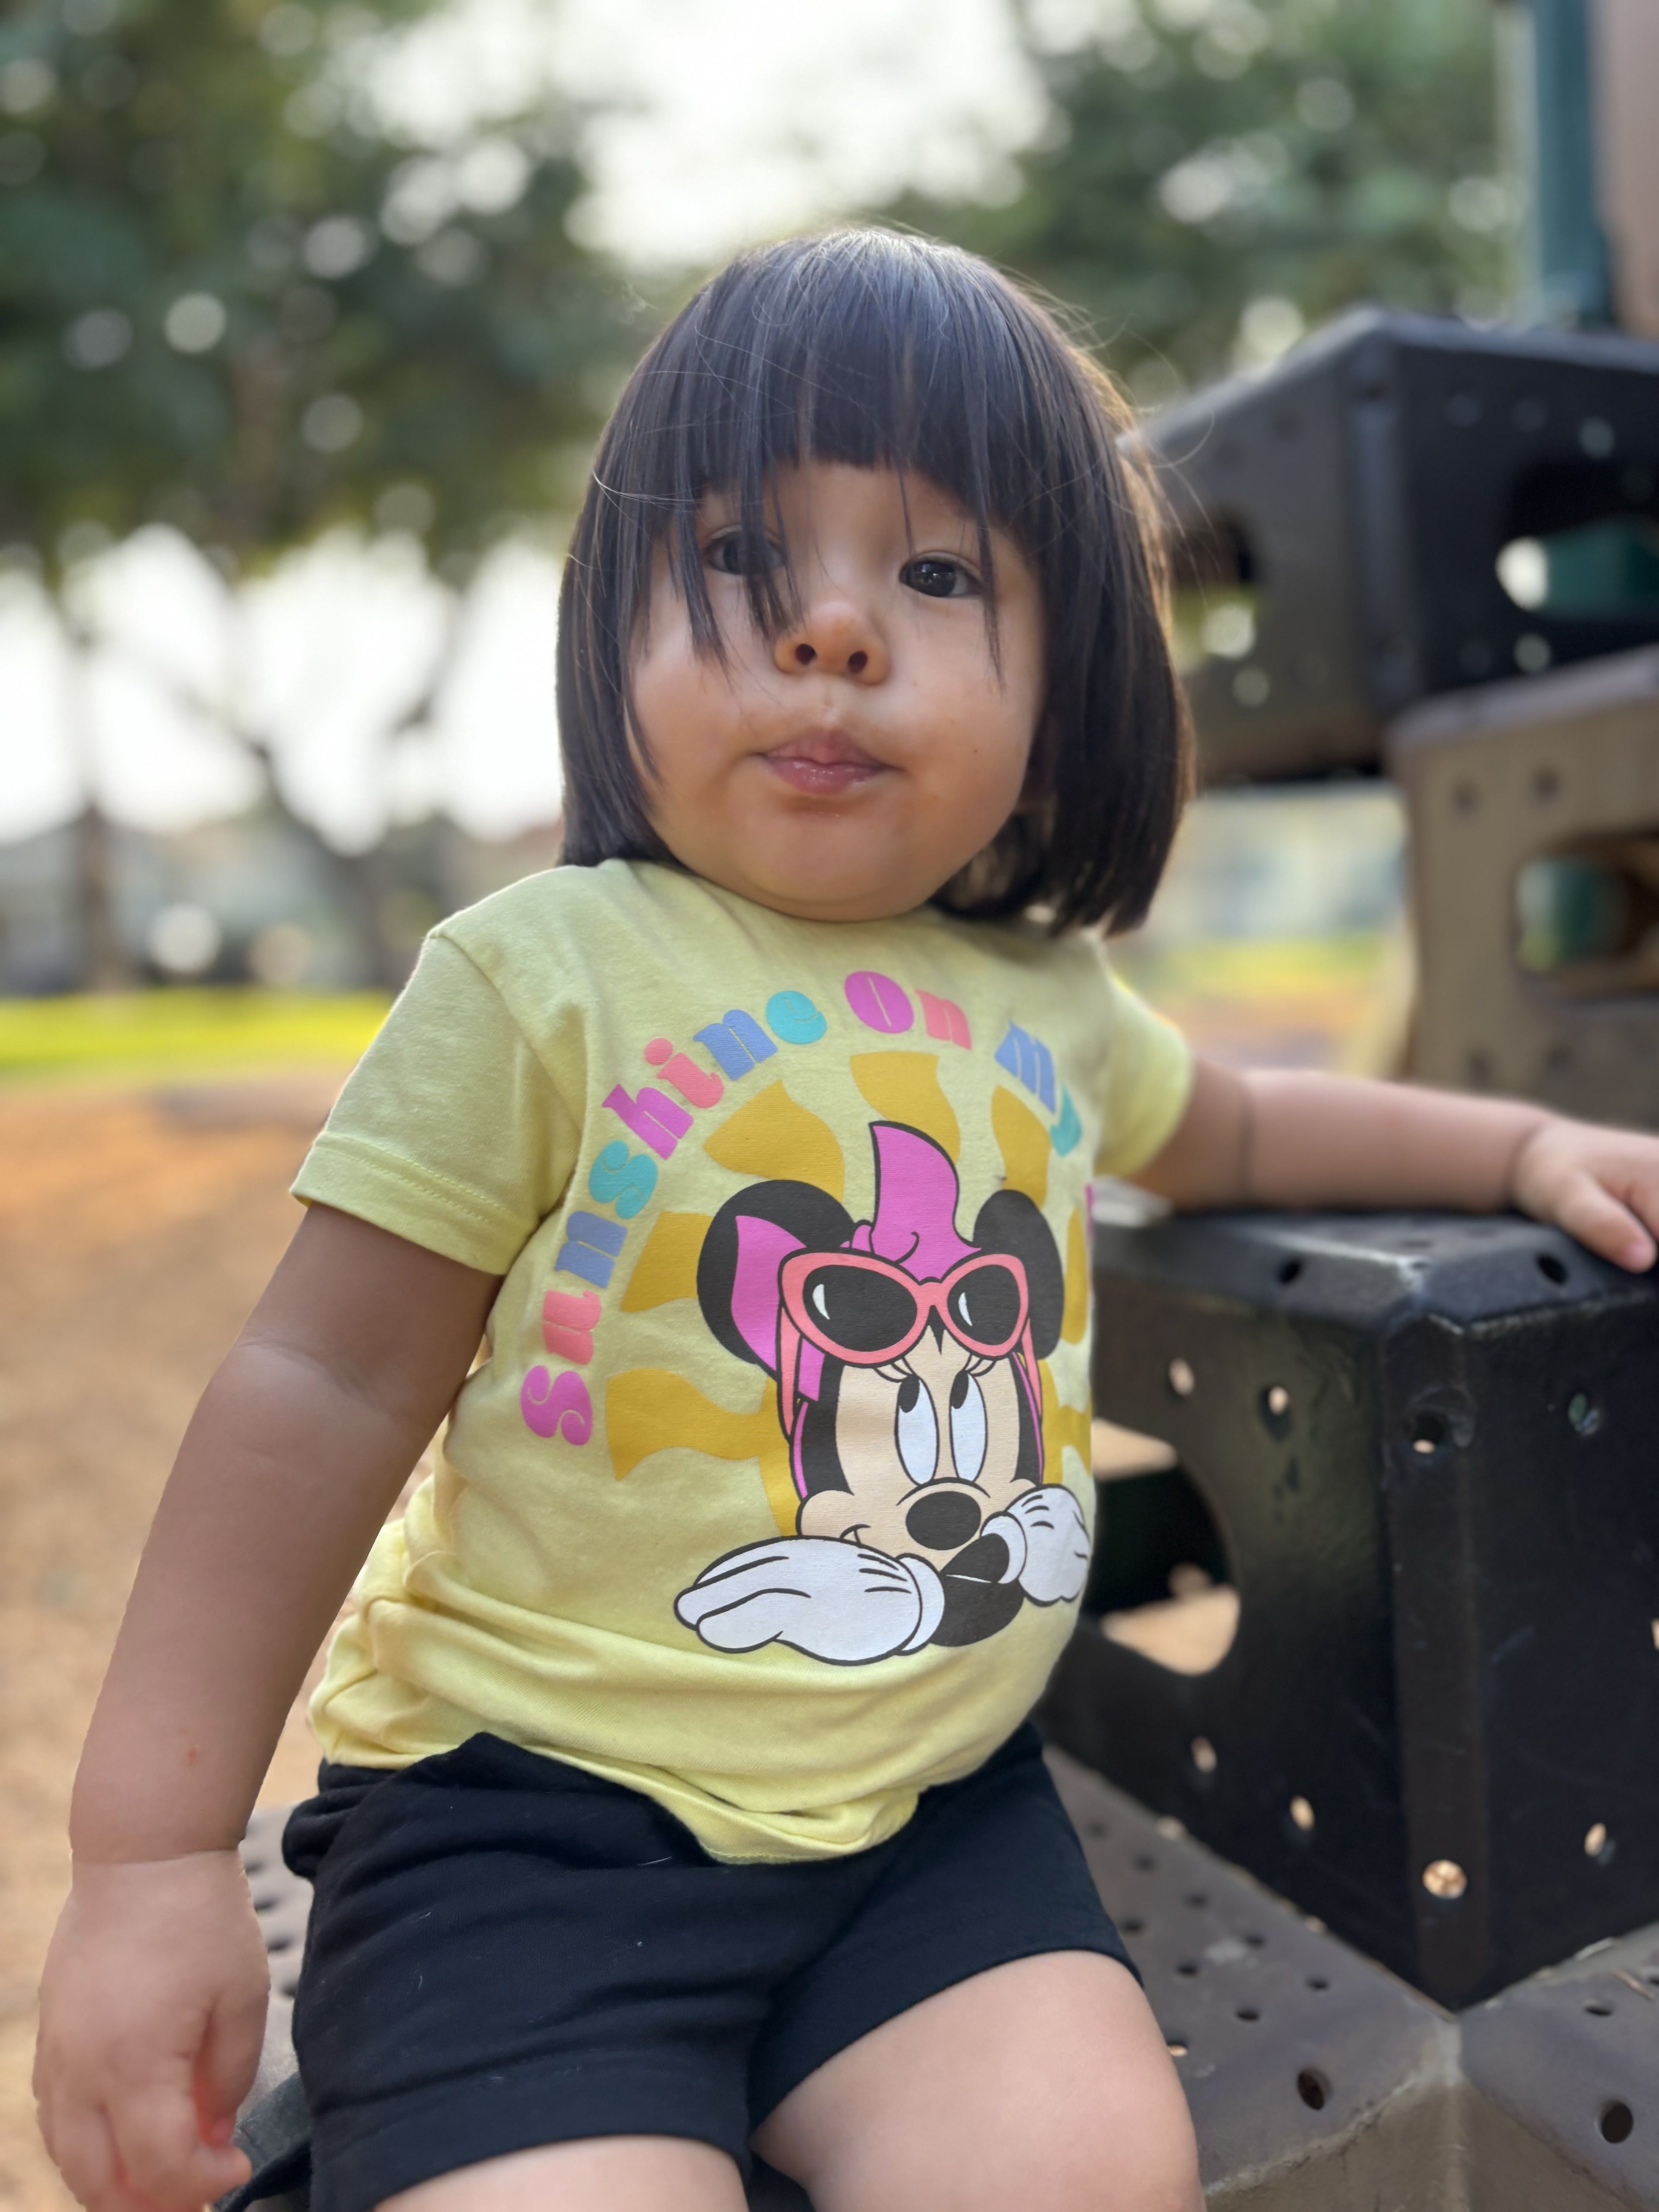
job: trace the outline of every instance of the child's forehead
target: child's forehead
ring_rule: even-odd
[[[957,522],[974,528],[977,520],[971,508],[950,489],[920,471],[888,463],[862,464],[813,458],[781,461],[763,478],[762,496],[768,509],[787,518],[821,507],[889,511],[896,518]],[[736,518],[744,507],[744,487],[728,480],[705,485],[698,499],[700,514]]]

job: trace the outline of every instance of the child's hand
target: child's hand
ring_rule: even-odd
[[[191,2212],[246,2179],[250,2162],[230,2142],[236,2111],[257,2072],[269,1986],[267,1960],[237,1853],[208,1850],[171,1860],[77,1866],[73,1890],[58,1923],[43,1976],[34,2085],[46,2144],[76,2197],[94,2212]]]
[[[1528,1136],[1515,1156],[1510,1176],[1512,1201],[1535,1219],[1556,1224],[1599,1255],[1633,1272],[1644,1272],[1654,1264],[1659,1232],[1659,1137],[1550,1116]]]

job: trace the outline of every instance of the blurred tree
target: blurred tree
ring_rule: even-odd
[[[911,196],[888,213],[975,249],[1085,312],[1089,335],[1143,403],[1157,403],[1191,383],[1273,358],[1310,325],[1362,299],[1425,311],[1497,316],[1512,291],[1516,193],[1498,173],[1492,0],[1024,0],[1026,32],[1054,102],[1051,129],[1020,161],[1000,205],[951,205]]]
[[[78,558],[150,521],[172,525],[234,575],[337,522],[413,533],[453,585],[514,520],[566,507],[611,390],[638,349],[642,301],[571,240],[564,218],[583,185],[562,118],[545,110],[485,125],[439,151],[407,142],[382,117],[372,74],[379,46],[428,0],[380,0],[377,9],[295,0],[20,0],[0,26],[0,544],[26,549],[75,628],[75,596],[61,589]],[[95,811],[86,826],[89,967],[108,972],[111,955]]]

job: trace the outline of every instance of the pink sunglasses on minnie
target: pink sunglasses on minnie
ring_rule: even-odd
[[[919,1341],[935,1313],[952,1339],[979,1357],[999,1360],[1020,1349],[1029,1391],[1034,1389],[1035,1363],[1029,1332],[1029,1287],[1022,1262],[1010,1255],[982,1254],[968,1258],[938,1281],[918,1281],[899,1267],[873,1255],[856,1253],[796,1253],[784,1262],[780,1273],[780,1416],[786,1435],[793,1432],[801,1340],[848,1364],[878,1367],[902,1357]]]

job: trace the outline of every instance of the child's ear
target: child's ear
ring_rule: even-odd
[[[993,1194],[980,1209],[974,1226],[973,1243],[984,1250],[1007,1254],[1021,1260],[1027,1279],[1033,1348],[1038,1359],[1048,1357],[1058,1341],[1064,1308],[1064,1273],[1058,1246],[1040,1208],[1024,1193],[1006,1189]]]

